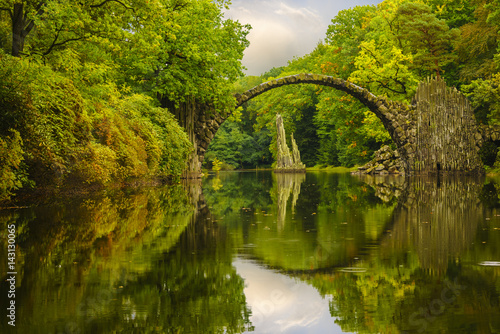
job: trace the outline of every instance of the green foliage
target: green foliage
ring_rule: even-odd
[[[475,6],[474,14],[471,18],[471,21],[460,27],[462,37],[459,41],[457,48],[460,63],[462,64],[459,73],[463,82],[469,83],[473,80],[480,78],[485,78],[498,71],[498,61],[497,57],[498,49],[498,22],[495,22],[495,16],[492,12],[495,7],[494,2],[488,5],[488,1],[477,0],[472,2]]]
[[[13,190],[19,189],[23,185],[23,181],[25,178],[24,171],[21,165],[23,158],[22,140],[19,132],[11,130],[11,135],[4,138],[0,137],[0,201],[9,200]]]
[[[243,75],[241,61],[244,49],[250,44],[246,39],[250,27],[233,20],[223,18],[222,11],[225,1],[198,0],[190,0],[181,2],[173,1],[153,2],[140,11],[146,19],[133,23],[133,34],[130,38],[132,44],[141,46],[126,51],[119,60],[127,70],[124,80],[129,82],[129,78],[138,79],[142,89],[150,92],[154,96],[159,95],[162,101],[170,101],[177,105],[193,98],[201,103],[210,102],[220,112],[230,112],[235,105],[231,93],[233,81]]]
[[[215,161],[215,159],[224,163],[223,169],[248,168],[252,168],[266,163],[261,156],[261,151],[266,148],[265,144],[259,143],[257,134],[253,137],[246,133],[237,122],[227,120],[219,129],[214,139],[210,144],[204,160],[209,163]]]
[[[377,94],[382,94],[394,99],[409,102],[414,94],[417,83],[424,78],[432,74],[440,76],[444,72],[444,67],[456,58],[452,44],[457,38],[459,33],[458,29],[450,30],[445,21],[438,19],[429,6],[416,2],[404,2],[399,1],[385,1],[378,5],[378,9],[372,19],[367,24],[364,39],[359,43],[360,51],[354,61],[356,68],[350,75],[349,79],[364,86]]]
[[[219,172],[221,169],[223,162],[220,161],[216,158],[214,158],[212,162],[212,170],[216,172]]]
[[[37,1],[24,1],[0,0],[0,138],[6,143],[14,144],[6,139],[12,128],[22,136],[22,156],[30,179],[41,185],[59,184],[67,181],[104,184],[145,177],[168,177],[181,175],[192,147],[184,131],[168,111],[158,107],[167,100],[174,106],[188,100],[212,103],[221,113],[233,108],[234,102],[231,92],[235,80],[242,75],[241,57],[248,42],[246,38],[250,27],[222,16],[228,1],[194,0],[178,1],[156,0],[95,1],[91,0],[63,2],[55,0]]]
[[[321,63],[321,68],[324,74],[328,74],[338,76],[345,78],[354,70],[354,60],[360,50],[360,43],[366,39],[365,36],[368,32],[366,28],[375,13],[375,6],[358,6],[356,7],[340,11],[335,18],[332,19],[326,33],[325,41],[327,46],[331,48],[330,55],[324,58]]]
[[[22,134],[23,156],[31,179],[42,185],[55,182],[78,181],[103,184],[140,177],[180,175],[190,149],[190,144],[185,133],[177,124],[172,115],[160,108],[154,106],[151,98],[140,94],[124,95],[107,83],[99,92],[100,96],[91,96],[86,98],[70,79],[44,65],[2,54],[1,59],[0,77],[5,78],[0,92],[2,103],[2,124],[0,131],[4,136],[11,127]]]
[[[432,12],[436,14],[439,19],[444,19],[450,28],[459,28],[469,23],[474,21],[474,12],[478,1],[462,0],[427,0],[423,2],[432,8]]]
[[[474,80],[468,85],[463,85],[462,89],[466,96],[470,99],[475,111],[476,117],[478,121],[485,124],[500,125],[500,99],[499,101],[500,93],[500,73],[497,73],[487,80],[481,79]]]
[[[451,62],[457,57],[451,52],[453,48],[452,44],[458,37],[459,33],[459,29],[450,29],[444,20],[439,20],[428,5],[417,3],[408,2],[400,5],[397,12],[399,25],[398,37],[404,41],[414,57],[413,65],[422,70],[434,71],[439,78],[442,71],[442,67]]]

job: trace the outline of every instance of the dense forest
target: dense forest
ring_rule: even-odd
[[[468,0],[455,1],[447,0],[402,1],[398,0],[386,0],[375,6],[361,6],[341,11],[330,23],[324,39],[310,54],[292,60],[285,66],[272,69],[260,76],[246,77],[240,79],[235,90],[239,92],[266,81],[285,76],[304,72],[322,74],[346,79],[368,89],[375,94],[411,104],[418,82],[430,76],[443,77],[449,86],[454,86],[466,94],[473,104],[478,122],[484,124],[500,124],[499,70],[500,52],[498,41],[498,32],[500,25],[500,1]],[[275,161],[276,141],[275,114],[282,113],[287,134],[293,132],[301,153],[302,160],[309,166],[352,166],[365,163],[373,157],[373,153],[383,145],[392,145],[391,138],[377,117],[359,102],[344,93],[329,88],[302,85],[285,87],[268,92],[250,101],[220,128],[207,153],[205,163],[208,168],[213,160],[224,162],[225,168],[248,168],[270,166]],[[497,149],[496,143],[485,143],[481,155],[487,168],[500,167],[500,161],[495,165]]]
[[[220,110],[234,107],[231,91],[235,81],[243,75],[241,61],[244,49],[248,46],[247,36],[250,27],[224,18],[222,13],[229,3],[224,0],[88,0],[70,1],[48,0],[0,0],[0,200],[8,198],[19,188],[90,184],[105,185],[138,179],[180,176],[192,147],[185,133],[171,114],[160,106],[159,100],[167,99],[177,105],[190,98],[199,101],[217,101],[214,106]]]
[[[241,92],[267,80],[301,72],[324,74],[347,79],[376,93],[395,100],[411,102],[417,83],[428,76],[439,76],[466,94],[473,103],[478,121],[485,124],[500,123],[498,27],[500,23],[500,1],[466,0],[383,1],[376,6],[361,6],[341,11],[333,18],[323,41],[308,55],[290,60],[286,66],[271,69],[260,76],[244,76],[241,61],[251,27],[223,17],[230,0],[86,0],[74,1],[42,0],[0,0],[0,200],[7,199],[19,188],[90,184],[104,185],[145,178],[166,178],[179,176],[192,149],[186,134],[169,111],[161,107],[160,101],[169,100],[171,106],[194,100],[201,103],[211,103],[217,111],[232,112],[235,102],[232,93]],[[362,105],[343,93],[313,85],[302,85],[273,90],[249,102],[235,112],[222,126],[206,154],[205,167],[211,168],[213,161],[225,168],[249,168],[270,166],[274,162],[276,134],[274,122],[276,113],[282,113],[287,133],[293,132],[306,166],[351,166],[369,161],[376,149],[392,141],[377,118]],[[496,143],[487,143],[482,150],[486,166],[499,167]]]

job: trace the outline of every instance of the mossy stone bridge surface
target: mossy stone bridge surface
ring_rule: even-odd
[[[365,89],[345,80],[329,76],[313,74],[297,74],[273,80],[259,85],[241,94],[235,94],[238,107],[251,99],[268,91],[285,85],[302,84],[312,84],[326,86],[342,91],[356,98],[372,111],[382,122],[396,145],[400,156],[403,162],[402,171],[407,174],[418,173],[429,173],[443,171],[477,174],[484,173],[483,165],[479,156],[479,150],[485,140],[500,140],[500,130],[477,126],[471,106],[465,97],[456,89],[447,87],[442,79],[430,79],[420,84],[411,105],[391,100],[381,96],[377,96]],[[190,162],[186,177],[199,175],[206,150],[217,131],[226,118],[206,106],[193,103],[189,105],[185,105],[172,111],[186,130],[195,148],[195,154]]]

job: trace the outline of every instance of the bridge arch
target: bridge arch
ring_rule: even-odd
[[[347,81],[342,79],[324,75],[301,73],[302,74],[292,75],[272,80],[258,85],[241,94],[236,94],[234,95],[237,101],[237,107],[253,98],[266,92],[272,89],[288,85],[299,84],[313,84],[331,87],[346,92],[359,100],[370,108],[376,109],[376,102],[379,98],[367,90]]]
[[[344,92],[354,97],[367,107],[380,119],[398,148],[404,148],[408,141],[408,137],[406,134],[408,127],[405,117],[410,111],[414,109],[412,106],[398,102],[389,100],[383,97],[378,97],[366,89],[342,79],[330,76],[306,73],[296,74],[276,79],[260,84],[241,94],[234,94],[237,102],[236,108],[242,105],[246,102],[272,89],[288,85],[301,84],[312,84],[330,87]],[[405,151],[402,155],[403,162],[407,161]]]

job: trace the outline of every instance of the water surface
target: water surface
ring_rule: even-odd
[[[495,333],[500,332],[500,185],[491,179],[444,177],[439,178],[363,177],[323,172],[278,175],[264,172],[231,172],[208,176],[200,183],[99,194],[91,198],[55,201],[50,204],[0,211],[1,310],[8,307],[7,226],[16,225],[16,330],[7,324],[6,312],[2,311],[0,333],[345,333]]]

